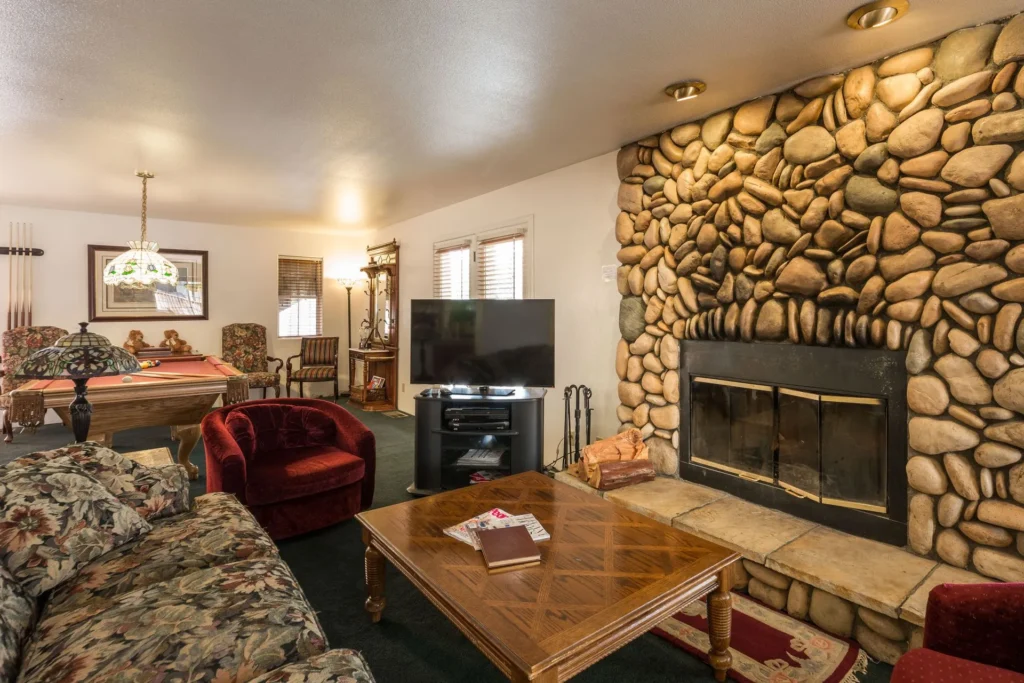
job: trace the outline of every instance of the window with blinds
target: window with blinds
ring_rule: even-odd
[[[479,240],[476,251],[476,298],[491,299],[523,299],[524,265],[523,261],[524,245],[524,235],[520,232]]]
[[[488,299],[521,299],[529,296],[528,273],[527,223],[521,223],[478,234],[434,244],[434,298],[449,299],[483,298]]]
[[[470,275],[471,241],[467,240],[435,246],[434,251],[434,273],[433,296],[440,299],[465,299],[470,298]]]
[[[315,336],[322,334],[323,284],[323,259],[292,257],[279,257],[278,270],[279,310],[279,337],[292,337]]]

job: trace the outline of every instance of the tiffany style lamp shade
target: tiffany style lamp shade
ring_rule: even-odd
[[[178,278],[176,266],[159,253],[158,243],[147,240],[147,181],[155,176],[145,171],[135,173],[142,181],[141,240],[128,242],[129,249],[119,255],[103,269],[103,284],[132,289],[148,289],[157,284],[176,285]]]
[[[77,443],[87,440],[91,420],[92,408],[86,398],[87,390],[86,385],[89,378],[133,373],[142,370],[137,359],[125,350],[112,345],[106,337],[87,331],[87,323],[82,322],[80,332],[66,335],[57,340],[53,346],[41,349],[25,360],[15,373],[15,377],[30,379],[71,379],[75,387],[75,398],[69,406],[73,432]]]

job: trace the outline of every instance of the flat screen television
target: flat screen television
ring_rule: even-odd
[[[502,387],[554,387],[554,300],[533,299],[519,300],[430,300],[411,300],[411,384],[472,385]]]

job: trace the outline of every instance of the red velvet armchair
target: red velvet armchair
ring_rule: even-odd
[[[346,410],[330,402],[316,399],[286,398],[248,401],[217,409],[206,416],[201,425],[205,448],[207,492],[231,492],[251,510],[256,518],[275,540],[290,537],[328,526],[349,518],[371,505],[374,491],[375,457],[375,439],[373,433]]]
[[[901,657],[894,668],[890,683],[1012,683],[1024,683],[1024,583],[988,584],[942,584],[931,591],[928,602],[923,647],[909,652]]]

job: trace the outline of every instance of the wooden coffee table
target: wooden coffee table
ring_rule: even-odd
[[[364,528],[367,610],[377,623],[384,608],[384,559],[390,561],[512,681],[565,681],[647,631],[694,600],[707,596],[711,647],[710,660],[717,679],[723,682],[731,663],[729,644],[731,632],[731,565],[740,558],[739,554],[533,472],[357,514]],[[496,506],[514,514],[533,513],[551,534],[551,540],[539,544],[542,557],[540,566],[489,575],[478,551],[443,534],[443,529]]]

